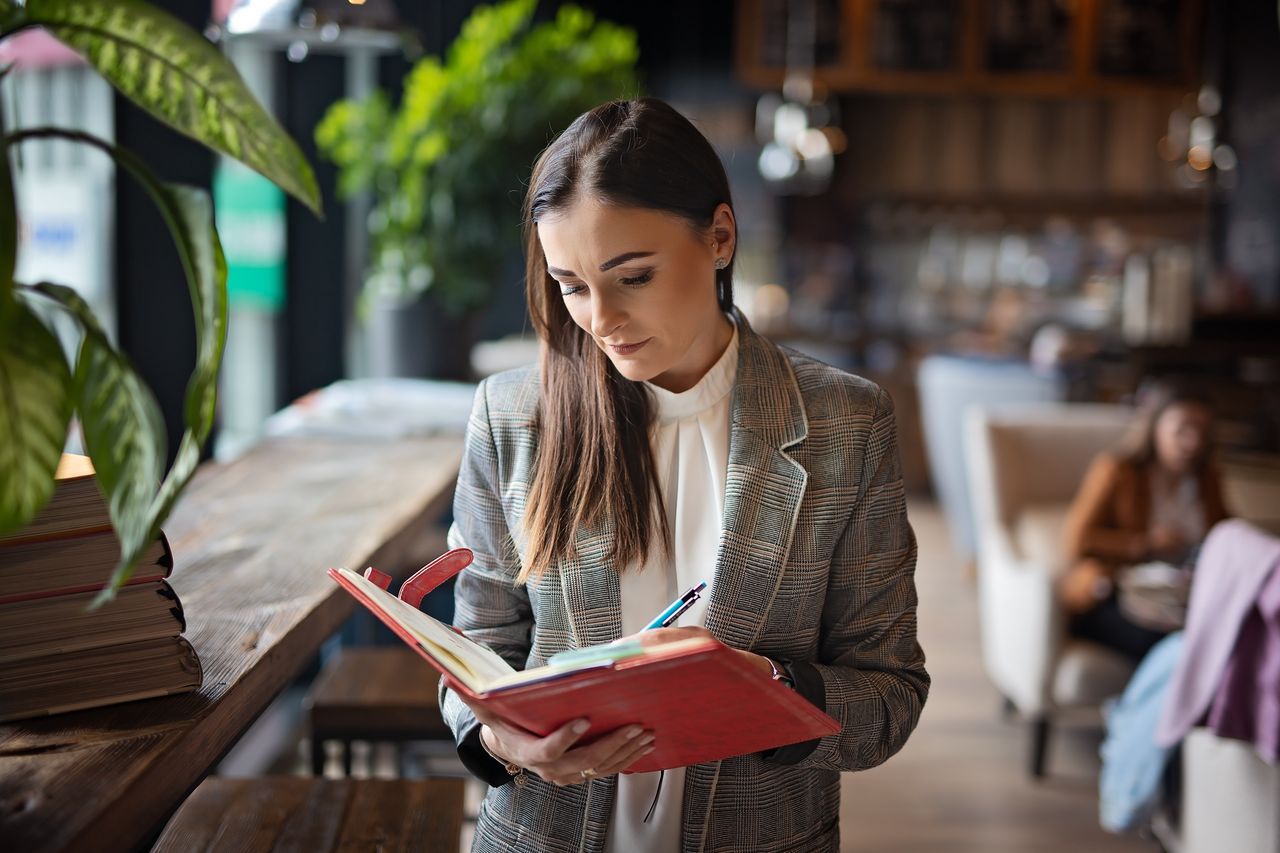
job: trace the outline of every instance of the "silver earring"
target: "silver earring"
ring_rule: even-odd
[[[716,270],[723,270],[728,267],[729,260],[723,257],[718,257],[715,261],[714,265]]]

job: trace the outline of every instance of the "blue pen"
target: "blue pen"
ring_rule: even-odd
[[[641,630],[649,630],[671,626],[677,619],[700,599],[701,592],[706,589],[707,585],[706,581],[700,581],[672,603]]]

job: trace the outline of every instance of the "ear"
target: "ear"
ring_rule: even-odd
[[[716,251],[716,255],[732,259],[736,250],[736,237],[737,231],[736,220],[732,210],[728,204],[722,203],[715,210],[710,230],[710,237],[719,247]]]

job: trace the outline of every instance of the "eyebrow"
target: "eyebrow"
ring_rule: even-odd
[[[619,255],[605,262],[599,266],[599,272],[606,272],[615,267],[630,260],[652,256],[655,252],[649,251],[643,252],[630,252]],[[547,271],[554,275],[570,277],[578,277],[575,272],[554,267],[548,266]]]

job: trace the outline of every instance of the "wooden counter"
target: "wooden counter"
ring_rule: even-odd
[[[301,438],[267,440],[233,463],[202,468],[166,526],[176,562],[171,581],[185,609],[188,637],[200,656],[205,673],[200,692],[0,725],[0,846],[7,850],[134,850],[153,841],[166,820],[252,722],[351,614],[355,602],[324,574],[330,566],[392,565],[436,556],[408,554],[421,529],[434,520],[451,499],[462,450],[461,436],[374,442]]]

